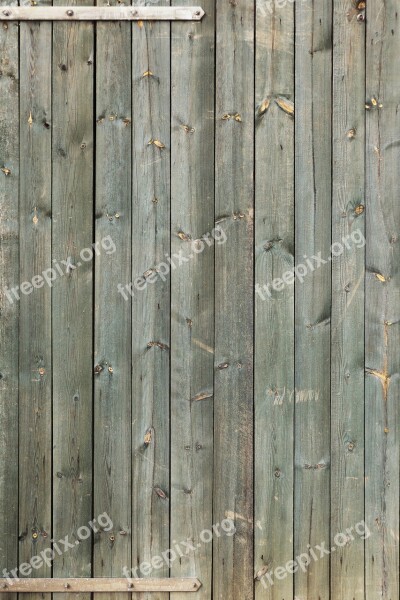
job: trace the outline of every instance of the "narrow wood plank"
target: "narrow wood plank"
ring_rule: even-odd
[[[221,536],[214,540],[213,586],[215,599],[234,598],[253,599],[253,332],[254,194],[253,172],[254,162],[254,4],[216,0],[217,11],[216,112],[216,163],[215,167],[216,187],[216,223],[220,224],[227,236],[227,243],[215,247],[215,360],[214,431],[215,439],[214,482],[214,523],[220,523],[225,517],[233,517],[237,531],[235,536]]]
[[[150,563],[151,575],[155,577],[169,576],[169,560],[151,561],[170,548],[169,530],[170,492],[170,278],[164,267],[158,267],[170,253],[170,26],[167,22],[132,24],[133,164],[132,203],[132,266],[131,281],[135,283],[132,288],[132,324],[133,328],[132,347],[132,462],[132,565],[134,576],[141,577],[148,575],[146,563]],[[154,596],[144,595],[142,600],[167,600],[167,595],[160,593]]]
[[[0,426],[1,432],[0,457],[0,534],[2,542],[0,546],[0,572],[4,575],[3,569],[10,570],[16,568],[18,563],[18,462],[16,458],[18,454],[18,399],[19,305],[16,299],[7,291],[20,284],[19,262],[19,113],[17,108],[19,101],[19,45],[17,24],[0,23],[0,70],[3,74],[0,78]],[[17,595],[9,593],[8,600],[16,600]],[[0,0],[0,6],[5,2]]]
[[[171,216],[172,256],[181,255],[186,262],[171,272],[171,308],[172,320],[171,343],[171,480],[171,540],[191,540],[196,549],[185,553],[181,559],[173,562],[171,572],[173,576],[198,576],[203,584],[198,596],[204,600],[212,597],[212,540],[203,531],[212,531],[213,491],[213,455],[214,273],[214,248],[218,241],[214,242],[214,179],[212,175],[214,166],[214,68],[215,2],[208,0],[203,4],[208,15],[201,24],[172,24],[172,135]],[[171,600],[177,600],[185,595],[171,594]],[[225,535],[221,528],[219,535]]]
[[[357,17],[352,0],[343,0],[334,4],[333,85],[333,158],[332,243],[337,244],[338,256],[332,258],[332,320],[331,361],[331,434],[332,456],[331,502],[331,546],[336,549],[331,556],[331,598],[360,600],[364,598],[364,540],[353,528],[364,520],[364,320],[365,234],[364,222],[365,210],[364,167],[365,145],[365,28]],[[335,544],[335,536],[343,532],[349,542],[343,546]]]
[[[113,523],[113,528],[100,534],[94,546],[94,576],[101,577],[108,576],[121,577],[125,566],[131,563],[131,437],[131,354],[132,350],[131,305],[119,294],[117,284],[129,281],[131,273],[131,151],[132,147],[131,64],[131,27],[129,23],[98,23],[97,28],[96,57],[96,195],[95,202],[96,220],[95,237],[98,248],[95,259],[95,284],[94,359],[96,372],[94,386],[94,516],[107,512]],[[126,596],[116,594],[116,600],[122,600]]]
[[[295,216],[296,220],[295,263],[299,273],[307,273],[295,279],[295,389],[305,395],[305,400],[295,405],[295,532],[294,551],[295,557],[308,552],[308,544],[313,547],[322,542],[328,546],[330,538],[330,435],[330,346],[331,290],[330,246],[331,240],[331,112],[332,4],[330,0],[321,4],[296,3],[296,77],[295,162]],[[299,569],[295,575],[295,595],[300,598],[327,600],[329,596],[329,558],[312,562],[308,568]],[[320,267],[311,257],[320,254],[328,262]],[[304,256],[308,257],[314,269],[310,268]]]
[[[197,592],[201,587],[201,582],[195,578],[148,578],[134,579],[130,582],[125,578],[64,578],[54,579],[44,578],[42,579],[23,579],[16,581],[4,579],[0,579],[0,593],[5,593],[9,594],[10,590],[21,593],[30,593],[34,591],[40,592],[67,593],[72,593],[76,594],[93,592],[98,593],[112,593],[121,592],[121,597],[126,598],[127,593],[160,592],[168,592],[172,591],[183,592]],[[119,597],[112,595],[113,599]]]
[[[366,599],[380,598],[387,600],[398,598],[400,593],[399,576],[399,450],[400,408],[399,404],[400,332],[399,306],[400,296],[400,255],[399,238],[400,216],[398,168],[399,160],[400,118],[398,107],[400,88],[397,67],[400,48],[400,34],[398,20],[398,2],[389,0],[383,5],[368,5],[367,23],[366,150],[367,190],[366,194],[367,216],[366,340],[365,375],[366,396],[365,415],[366,464],[365,520],[372,533],[366,542]]]
[[[75,548],[55,558],[53,565],[53,575],[57,577],[92,576],[92,539],[81,527],[88,527],[92,517],[92,432],[93,322],[93,262],[83,250],[91,248],[93,237],[93,67],[94,45],[93,26],[89,24],[70,24],[58,23],[53,25],[53,240],[52,245],[53,259],[63,266],[63,274],[54,281],[52,301],[53,329],[53,536],[55,540],[63,539],[66,535]],[[89,600],[89,595],[83,594],[75,597],[81,600]]]
[[[33,557],[51,548],[52,505],[52,410],[51,301],[51,288],[41,274],[52,268],[51,241],[51,156],[52,152],[51,143],[51,74],[52,28],[50,23],[23,23],[20,27],[20,77],[21,81],[20,118],[20,149],[21,169],[20,192],[20,272],[21,282],[28,282],[25,293],[21,293],[20,308],[20,353],[19,362],[20,382],[19,405],[19,488],[19,520],[20,542],[19,563],[29,563]],[[51,567],[42,562],[40,569],[26,568],[35,577],[51,576]],[[29,600],[39,600],[43,595],[29,594]],[[36,283],[32,287],[32,281],[35,276],[39,277]]]
[[[179,7],[157,6],[139,6],[135,7],[117,6],[98,6],[94,7],[86,6],[76,6],[72,2],[70,6],[57,6],[44,8],[39,6],[31,7],[18,7],[6,6],[0,13],[0,21],[21,20],[38,20],[69,21],[127,20],[131,21],[154,20],[182,20],[199,21],[204,17],[204,12],[202,8],[198,6]]]
[[[294,118],[278,105],[283,97],[289,103],[294,103],[294,6],[290,3],[283,7],[274,2],[270,11],[257,10],[256,39],[256,158],[255,240],[256,248],[255,384],[255,521],[258,525],[255,529],[255,570],[256,580],[255,599],[260,600],[271,599],[288,600],[293,598],[293,576],[288,573],[284,579],[277,580],[273,571],[293,558],[293,461],[294,408],[297,398],[294,381],[294,281],[277,291],[272,288],[272,283],[294,268]]]

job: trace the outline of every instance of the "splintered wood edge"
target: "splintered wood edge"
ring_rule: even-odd
[[[54,6],[45,7],[35,6],[26,7],[2,6],[0,9],[0,21],[111,21],[144,21],[148,20],[155,21],[159,20],[168,21],[200,21],[205,14],[204,10],[199,6],[177,7],[170,6],[160,7],[149,7],[121,6],[117,7],[79,6],[62,7]]]
[[[126,592],[130,593],[153,592],[197,592],[200,588],[202,584],[197,578],[149,578],[145,579],[109,578],[59,578],[55,579],[49,578],[13,579],[0,578],[0,593],[81,593],[88,592],[103,593]]]

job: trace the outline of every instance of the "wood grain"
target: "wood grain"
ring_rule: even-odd
[[[77,546],[54,559],[53,572],[54,577],[92,576],[92,537],[81,540],[77,531],[82,527],[87,527],[92,517],[92,495],[93,385],[93,261],[83,261],[81,251],[91,247],[93,236],[93,130],[94,125],[93,102],[93,73],[94,39],[92,24],[58,23],[53,25],[53,223],[52,250],[53,260],[66,261],[63,275],[54,282],[52,301],[53,347],[53,535],[56,540],[69,536],[69,541]],[[75,596],[81,600],[89,600],[87,593]]]
[[[293,554],[293,510],[294,410],[296,399],[294,379],[294,287],[293,282],[277,292],[271,286],[273,282],[294,267],[294,117],[282,110],[278,103],[283,98],[291,104],[294,100],[294,7],[288,3],[283,9],[274,4],[275,10],[265,16],[257,12],[256,65],[256,138],[255,175],[256,179],[255,214],[256,289],[255,340],[255,522],[259,524],[255,529],[255,598],[259,600],[272,599],[287,600],[293,598],[293,576],[289,575],[281,580],[275,580],[272,571],[290,560]],[[267,572],[272,576],[273,586],[266,576]]]
[[[170,549],[170,357],[170,276],[160,276],[159,266],[170,252],[170,24],[158,23],[132,24],[133,162],[132,197],[132,269],[130,281],[139,283],[138,289],[133,286],[132,309],[133,334],[132,339],[132,484],[132,569],[139,569],[136,576],[142,576],[140,565]],[[164,577],[169,575],[169,565],[164,562],[152,571],[152,576]],[[167,600],[167,595],[161,592],[153,596],[144,595],[142,600]]]
[[[0,533],[2,540],[0,547],[0,564],[1,572],[5,569],[15,569],[18,561],[18,437],[18,403],[19,385],[18,366],[19,344],[19,303],[12,294],[8,297],[5,287],[9,290],[20,283],[19,262],[19,114],[18,107],[20,94],[19,89],[19,42],[18,27],[12,24],[0,25],[0,70],[2,74],[0,78],[0,425],[1,431],[0,458]],[[16,600],[17,596],[10,593],[7,600]],[[5,3],[1,0],[0,5]]]
[[[20,352],[19,363],[20,381],[19,404],[19,482],[20,494],[19,499],[20,563],[27,563],[35,556],[45,549],[51,548],[52,510],[52,350],[51,288],[42,280],[39,288],[28,286],[28,294],[21,294],[20,307]],[[20,282],[31,282],[34,276],[39,276],[52,266],[51,239],[52,226],[51,173],[51,130],[52,126],[51,75],[51,50],[52,32],[51,23],[25,23],[20,25],[20,91],[20,157],[23,176],[20,180]],[[51,568],[45,565],[40,569],[32,571],[35,576],[42,577],[51,576]],[[42,596],[35,594],[26,596],[31,600],[39,600]]]
[[[216,223],[221,226],[227,238],[226,243],[215,247],[215,293],[214,460],[214,523],[218,523],[231,514],[236,528],[236,536],[221,536],[214,540],[213,590],[215,599],[238,598],[249,600],[253,598],[253,380],[254,223],[254,33],[254,5],[217,0],[216,33],[216,86],[215,207]]]
[[[98,23],[96,31],[96,139],[95,237],[98,249],[95,259],[94,357],[96,375],[94,381],[94,517],[107,512],[113,523],[113,528],[96,536],[93,560],[94,577],[122,577],[124,566],[130,566],[132,541],[131,514],[131,363],[132,343],[131,306],[118,291],[118,284],[129,282],[131,274],[131,241],[132,219],[131,192],[132,154],[131,51],[131,27],[129,23]],[[116,600],[122,600],[127,596],[115,594]]]
[[[301,391],[310,390],[313,396],[295,406],[295,481],[294,556],[307,552],[307,544],[314,546],[323,542],[329,545],[330,531],[330,437],[329,433],[330,413],[330,340],[331,318],[331,270],[329,261],[331,238],[331,99],[332,20],[331,1],[321,4],[296,3],[296,72],[302,75],[296,78],[295,103],[295,136],[296,140],[295,159],[295,217],[296,221],[295,262],[298,269],[307,259],[319,253],[327,263],[315,269],[306,266],[306,275],[295,282],[295,389]],[[304,571],[300,568],[295,575],[295,595],[301,598],[329,599],[329,560],[320,560]]]
[[[213,449],[213,424],[214,267],[214,181],[211,175],[214,165],[214,2],[203,3],[208,15],[201,24],[183,23],[172,25],[172,110],[171,125],[172,131],[171,150],[172,160],[171,223],[172,257],[181,254],[188,262],[171,271],[171,311],[172,319],[171,344],[171,540],[192,540],[196,550],[188,553],[172,565],[171,573],[175,576],[197,576],[203,582],[198,594],[201,599],[211,598],[212,556],[212,542],[202,542],[201,534],[212,527]],[[171,600],[185,599],[185,595],[171,594]],[[201,239],[208,234],[209,244]]]
[[[365,406],[365,521],[372,533],[366,542],[366,599],[379,598],[390,600],[399,596],[399,467],[400,463],[399,450],[400,412],[399,402],[400,332],[399,307],[400,266],[399,234],[400,218],[398,169],[399,157],[400,119],[398,108],[400,82],[394,69],[400,48],[397,2],[390,0],[383,6],[369,6],[367,15],[366,156],[366,204],[367,208],[366,301]]]
[[[354,532],[354,527],[364,519],[364,343],[365,213],[364,163],[365,149],[365,29],[355,16],[349,20],[345,14],[352,11],[353,3],[349,1],[334,3],[333,98],[333,158],[332,241],[342,252],[332,259],[331,417],[332,474],[331,479],[331,545],[337,547],[331,557],[331,598],[359,600],[364,597],[364,540]],[[335,544],[335,535],[350,529],[346,546],[340,547]]]

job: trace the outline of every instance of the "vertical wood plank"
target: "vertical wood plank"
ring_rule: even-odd
[[[145,575],[140,567],[169,549],[170,474],[170,277],[162,276],[158,266],[165,261],[170,250],[170,23],[139,23],[132,24],[133,162],[132,204],[132,281],[138,285],[132,287],[132,324],[133,328],[132,347],[132,425],[133,462],[132,513],[132,565],[135,576],[141,577]],[[163,561],[150,567],[152,577],[169,576],[169,565]],[[166,600],[168,593],[142,594],[143,600]],[[164,0],[160,4],[169,5]]]
[[[306,259],[319,254],[327,263],[313,270],[306,266],[307,273],[302,280],[296,279],[295,290],[295,386],[299,393],[307,393],[307,401],[295,405],[295,556],[308,552],[307,545],[314,546],[323,542],[329,545],[330,499],[329,491],[330,481],[330,335],[331,313],[331,273],[330,262],[331,226],[331,40],[332,15],[331,2],[318,3],[313,1],[308,3],[296,3],[296,67],[295,174],[296,266],[307,264]],[[301,598],[317,598],[324,600],[329,599],[329,558],[313,563],[307,570],[298,570],[295,576],[295,595]]]
[[[363,521],[364,516],[364,300],[365,257],[364,226],[365,209],[364,168],[365,142],[365,28],[357,18],[351,0],[334,3],[333,86],[333,158],[332,243],[337,244],[338,256],[332,258],[332,320],[331,361],[331,435],[332,457],[331,502],[331,545],[337,549],[331,555],[331,597],[341,599],[352,598],[356,600],[364,598],[364,540],[354,532],[354,526]],[[350,542],[341,547],[335,544],[335,536],[343,531]],[[346,534],[348,527],[351,533]]]
[[[398,107],[400,84],[397,67],[400,48],[400,35],[398,17],[398,3],[394,0],[388,0],[384,5],[367,5],[367,24],[366,147],[367,192],[366,327],[365,385],[366,389],[365,414],[366,465],[365,518],[372,534],[366,542],[366,600],[378,597],[387,600],[399,597],[399,441],[400,409],[399,403],[400,331],[399,309],[400,261],[399,233],[400,217],[398,168],[399,160],[400,117]]]
[[[294,382],[294,281],[277,292],[271,286],[273,281],[294,268],[294,118],[279,107],[278,103],[283,98],[289,103],[294,103],[294,7],[289,3],[283,7],[274,2],[270,10],[258,5],[256,27],[256,182],[255,217],[256,273],[255,362],[255,522],[259,524],[255,529],[255,551],[256,599],[293,599],[293,577],[289,575],[281,580],[275,580],[272,571],[291,560],[293,552],[293,441],[295,393]]]
[[[78,531],[80,527],[88,526],[92,513],[92,405],[93,345],[93,261],[86,261],[81,254],[82,250],[91,247],[93,236],[93,72],[94,40],[92,24],[57,23],[53,25],[53,220],[52,252],[53,258],[63,265],[63,274],[54,281],[52,300],[53,366],[53,537],[57,540],[67,535],[75,548],[55,558],[52,574],[57,577],[92,576],[92,550],[91,537],[81,541]],[[89,594],[77,594],[76,599],[88,600]]]
[[[22,293],[20,303],[20,347],[19,440],[19,518],[20,546],[19,563],[27,563],[45,549],[51,548],[52,508],[52,422],[51,289],[43,279],[38,282],[39,288],[28,285],[26,294]],[[51,121],[51,63],[52,23],[20,23],[20,77],[21,81],[20,118],[20,149],[21,169],[20,190],[20,282],[32,282],[32,278],[40,275],[52,266],[51,245]],[[33,569],[29,575],[33,577],[51,577],[51,568],[45,564],[39,569]],[[28,600],[38,600],[44,596],[40,594],[26,594]]]
[[[131,305],[118,291],[117,284],[129,282],[131,274],[131,187],[132,153],[131,58],[131,25],[126,23],[98,23],[96,47],[96,197],[95,202],[96,220],[95,235],[97,247],[95,262],[95,282],[94,359],[95,365],[94,398],[94,516],[107,513],[113,524],[112,530],[100,532],[94,547],[94,577],[121,577],[125,566],[131,563],[131,356],[132,349]],[[124,600],[127,594],[114,594],[116,600]],[[95,594],[94,599],[101,600],[102,594]]]
[[[13,295],[7,296],[6,291],[19,284],[19,119],[18,107],[19,99],[19,55],[18,24],[0,23],[0,70],[2,74],[0,78],[0,427],[1,431],[0,454],[0,506],[7,508],[0,511],[0,569],[2,574],[17,567],[18,559],[18,462],[16,458],[18,451],[18,379],[19,323],[19,305]],[[16,594],[9,593],[5,597],[9,600],[16,600]],[[0,7],[9,4],[1,0]]]
[[[172,256],[182,255],[186,262],[171,272],[171,308],[172,320],[171,345],[171,540],[190,540],[196,548],[174,562],[171,571],[172,576],[180,577],[197,576],[203,584],[196,595],[201,599],[209,599],[212,593],[212,541],[201,533],[212,526],[213,449],[214,279],[214,179],[212,175],[214,166],[214,60],[215,10],[213,1],[206,1],[203,5],[206,15],[201,23],[172,24],[172,113],[171,222]],[[188,599],[192,594],[171,594],[171,600]],[[209,244],[202,238],[208,234]]]
[[[227,243],[215,247],[215,320],[214,433],[215,437],[214,484],[214,523],[219,523],[228,516],[233,517],[237,530],[235,536],[221,536],[214,541],[214,599],[239,598],[246,600],[253,598],[253,303],[254,183],[254,3],[229,2],[217,0],[216,115],[216,158],[215,162],[216,190],[216,220],[226,232]]]

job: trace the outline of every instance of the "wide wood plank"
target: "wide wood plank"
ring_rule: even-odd
[[[19,101],[19,54],[18,27],[14,24],[0,23],[0,70],[2,74],[0,78],[0,431],[0,505],[2,509],[0,513],[0,571],[15,569],[18,563],[18,397],[19,302],[8,290],[20,284],[19,261],[19,112],[17,108]],[[17,596],[10,593],[7,600],[16,600]],[[0,5],[4,5],[4,0],[0,0]]]
[[[20,192],[20,282],[28,282],[21,295],[20,306],[20,355],[19,360],[20,382],[19,407],[19,480],[20,490],[19,499],[20,563],[29,563],[32,557],[51,547],[52,503],[52,419],[51,287],[42,277],[52,266],[51,243],[52,218],[51,193],[51,126],[52,122],[51,105],[51,62],[52,28],[50,23],[25,23],[20,25],[20,87],[21,91],[20,110],[20,153],[21,165]],[[32,576],[41,577],[51,576],[51,567],[45,563],[38,569],[31,569]],[[26,596],[31,600],[39,600],[42,595],[33,594]],[[35,285],[35,276],[40,278]]]
[[[253,598],[253,335],[254,264],[253,255],[254,231],[254,184],[253,180],[254,156],[254,4],[217,0],[216,114],[215,204],[216,220],[226,234],[227,242],[215,247],[215,321],[214,434],[215,438],[214,467],[214,525],[226,518],[232,518],[237,531],[235,536],[219,536],[214,543],[213,587],[215,599],[238,598],[249,600]]]
[[[399,447],[400,413],[399,397],[400,387],[400,320],[399,315],[400,289],[400,252],[399,239],[400,217],[398,168],[399,162],[400,117],[398,107],[400,84],[397,67],[400,48],[400,32],[398,20],[398,2],[389,0],[383,5],[368,5],[367,13],[366,160],[367,182],[366,200],[367,210],[366,303],[365,410],[365,482],[365,519],[372,535],[366,540],[366,600],[376,599],[392,600],[400,595],[399,574]]]
[[[334,4],[333,105],[333,158],[332,243],[337,244],[338,254],[332,260],[331,420],[332,466],[331,493],[331,545],[336,548],[331,557],[331,598],[361,600],[364,596],[364,540],[353,530],[364,518],[364,292],[365,262],[364,221],[365,213],[364,166],[365,144],[365,28],[356,17],[363,12],[354,12],[352,0],[343,0]],[[343,532],[349,542],[343,546],[337,546],[334,536]]]
[[[170,548],[169,528],[170,494],[170,278],[164,267],[158,267],[170,253],[170,25],[166,23],[141,23],[132,25],[133,163],[132,196],[132,256],[131,289],[133,296],[126,292],[132,303],[132,453],[132,568],[138,577],[146,576],[141,567]],[[169,575],[169,563],[163,560],[150,569],[153,577],[163,577]],[[144,595],[142,600],[167,600],[167,595],[160,592],[154,596]]]
[[[31,7],[8,7],[0,11],[0,21],[19,20],[29,20],[78,21],[96,21],[127,20],[131,21],[154,20],[189,20],[198,21],[202,19],[204,15],[203,9],[198,6],[179,7],[139,6],[135,7],[117,6],[98,6],[94,7],[82,6],[75,6],[72,2],[70,6],[56,6],[43,8],[39,6]]]
[[[53,260],[57,260],[63,273],[54,281],[52,301],[53,329],[53,536],[55,540],[63,539],[66,535],[75,548],[55,558],[53,565],[53,575],[57,577],[92,576],[92,539],[82,527],[88,527],[92,517],[92,432],[93,324],[93,260],[87,260],[93,237],[93,68],[94,46],[93,26],[89,24],[53,24],[53,239],[52,246]],[[81,600],[88,600],[88,593],[75,596]]]
[[[132,129],[131,82],[131,26],[127,23],[98,23],[97,28],[96,55],[96,143],[95,236],[97,247],[95,259],[94,360],[95,364],[94,401],[94,516],[107,512],[113,523],[113,528],[99,535],[94,546],[93,569],[95,577],[121,577],[125,566],[130,565],[132,536],[131,523],[131,354],[132,350],[131,305],[118,291],[118,284],[129,282],[131,274],[131,148]],[[126,596],[115,594],[116,600],[121,600]]]
[[[297,271],[295,286],[295,388],[304,399],[295,406],[295,526],[294,553],[296,557],[308,551],[307,544],[314,546],[323,542],[329,545],[330,531],[330,438],[329,433],[330,411],[330,352],[331,284],[330,252],[331,234],[331,27],[332,7],[329,1],[316,4],[296,3],[296,101],[295,136],[296,140],[295,159],[295,216],[296,220],[295,259]],[[300,598],[327,600],[329,596],[329,558],[312,562],[308,568],[298,569],[295,575],[295,595]],[[320,253],[326,263],[321,266],[311,257]]]
[[[213,452],[214,276],[214,248],[216,244],[214,226],[214,180],[212,176],[214,164],[214,29],[215,25],[214,2],[207,0],[204,4],[208,16],[199,24],[172,24],[172,121],[171,218],[172,256],[181,255],[185,261],[181,266],[175,257],[177,266],[171,273],[171,310],[172,320],[171,345],[171,540],[191,540],[197,550],[188,552],[179,560],[173,562],[171,572],[174,576],[198,576],[203,584],[198,596],[204,600],[211,597],[212,543],[202,532],[211,529],[212,522]],[[185,599],[185,595],[171,594],[171,600]]]
[[[256,72],[256,158],[255,241],[256,263],[255,370],[255,521],[258,525],[255,529],[255,567],[256,583],[255,598],[259,600],[272,599],[291,600],[293,596],[293,576],[289,574],[281,580],[275,579],[274,570],[291,560],[293,552],[293,461],[294,408],[297,398],[294,386],[294,281],[277,291],[271,285],[294,267],[294,117],[283,110],[279,104],[284,99],[290,106],[294,101],[294,6],[288,2],[283,8],[274,2],[271,11],[257,9]]]

